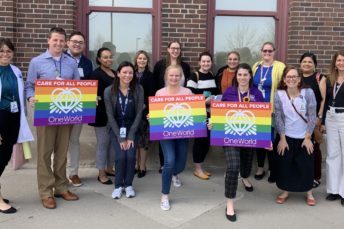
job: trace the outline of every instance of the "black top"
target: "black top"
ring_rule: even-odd
[[[165,85],[164,76],[166,68],[167,68],[166,63],[166,59],[162,59],[155,64],[153,72],[154,77],[155,81],[155,86],[154,95],[156,91],[164,87]],[[186,84],[190,76],[190,66],[186,63],[182,61],[181,62],[181,67],[182,67],[185,79],[184,87]]]
[[[226,66],[221,67],[217,72],[215,76],[216,84],[219,92],[221,92],[222,91],[221,86],[221,82],[223,74],[223,71],[228,68],[228,65],[224,65]]]
[[[320,106],[322,99],[321,92],[319,86],[319,84],[323,76],[325,75],[319,74],[318,80],[317,77],[317,71],[310,76],[306,77],[303,77],[303,81],[305,84],[306,85],[312,89],[315,95],[317,104],[316,110],[317,114],[318,114],[320,107]]]
[[[334,102],[333,99],[333,86],[331,86],[327,87],[327,90],[325,103],[323,113],[322,123],[324,126],[326,117],[327,110],[329,110],[329,107],[344,107],[344,85],[342,85],[336,95],[335,100]],[[334,86],[337,87],[340,85],[336,83],[335,84]]]
[[[91,75],[90,79],[94,80],[98,80],[98,85],[97,96],[101,98],[98,100],[98,104],[96,108],[96,116],[95,123],[93,123],[89,124],[89,125],[97,127],[103,127],[107,125],[107,117],[104,100],[104,91],[106,87],[110,86],[113,82],[114,78],[113,78],[106,73],[99,67],[91,74]],[[116,73],[113,69],[112,71],[116,76]]]
[[[79,60],[78,68],[82,68],[83,69],[84,77],[80,77],[81,80],[86,80],[90,79],[90,77],[93,71],[93,67],[92,63],[86,56],[82,55],[81,54],[80,62]],[[67,51],[64,53],[70,56],[71,56]]]
[[[153,73],[151,71],[147,70],[145,70],[140,77],[140,73],[135,74],[139,77],[139,82],[143,88],[144,92],[144,103],[146,107],[144,111],[143,112],[142,118],[145,119],[146,119],[146,115],[148,114],[148,97],[150,96],[154,96],[155,94],[155,89],[154,85],[155,85]]]

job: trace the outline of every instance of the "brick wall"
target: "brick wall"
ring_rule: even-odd
[[[165,56],[168,43],[173,40],[179,40],[182,44],[182,49],[184,60],[192,65],[193,68],[197,66],[198,54],[206,49],[206,36],[207,28],[206,30],[207,14],[207,0],[162,0],[162,42],[161,55]]]
[[[17,50],[14,61],[17,66],[25,73],[28,67],[28,64],[32,57],[36,56],[42,52],[47,48],[47,35],[51,27],[56,26],[63,27],[69,34],[73,29],[75,24],[74,15],[74,0],[1,0],[0,5],[1,14],[0,21],[2,24],[5,20],[5,25],[0,27],[0,36],[11,38],[15,44]]]
[[[318,56],[318,67],[322,72],[326,73],[334,52],[340,49],[344,49],[344,0],[290,0],[289,34],[288,43],[288,58],[287,63],[292,64],[298,64],[300,56],[307,51],[312,51]]]

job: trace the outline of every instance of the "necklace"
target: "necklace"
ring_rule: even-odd
[[[250,100],[250,92],[248,89],[247,94],[247,95],[242,98],[241,97],[241,93],[238,87],[238,96],[239,102],[249,102]]]

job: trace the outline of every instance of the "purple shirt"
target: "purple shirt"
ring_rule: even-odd
[[[222,101],[228,101],[235,102],[239,102],[238,93],[238,88],[236,87],[231,87],[227,88],[222,97]],[[264,102],[264,99],[261,92],[255,87],[254,86],[250,88],[250,102]],[[242,95],[241,93],[241,98],[243,98],[248,95],[246,94],[248,93],[243,93]]]

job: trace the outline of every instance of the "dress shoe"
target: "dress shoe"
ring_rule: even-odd
[[[139,170],[137,176],[139,178],[141,178],[145,176],[146,174],[146,170]]]
[[[209,176],[209,177],[213,175],[209,172],[204,170],[205,171],[203,171],[205,175]]]
[[[265,175],[265,171],[264,170],[262,174],[255,174],[254,178],[257,180],[262,180],[263,179]]]
[[[284,204],[288,197],[289,196],[284,197],[278,196],[276,199],[276,203],[280,204]]]
[[[110,185],[114,183],[109,179],[106,181],[102,181],[98,175],[98,178],[97,178],[99,182],[105,185]]]
[[[228,215],[227,212],[227,207],[225,212],[226,216],[226,217],[229,221],[234,222],[235,222],[237,218],[236,219],[236,215],[234,212],[234,215]]]
[[[59,194],[55,194],[54,196],[58,198],[62,198],[67,201],[75,201],[79,199],[79,197],[75,194],[71,192],[68,189],[65,193]]]
[[[3,200],[7,205],[10,201],[8,199],[3,198]]]
[[[13,207],[8,208],[10,209],[2,210],[0,208],[0,213],[9,214],[15,213],[17,210]]]
[[[340,195],[336,194],[329,194],[326,198],[326,200],[330,201],[334,201],[340,198]]]
[[[242,181],[242,182],[246,191],[248,192],[252,192],[253,191],[253,187],[251,183],[251,186],[246,186],[243,180]]]
[[[306,201],[309,206],[315,206],[316,204],[316,200],[314,199],[308,198],[307,196]]]
[[[344,208],[344,198],[341,198],[341,204]]]
[[[42,199],[42,203],[45,208],[50,209],[55,209],[56,207],[56,203],[54,198],[53,197],[49,197],[45,199]]]
[[[78,175],[72,175],[74,176],[70,176],[69,179],[70,183],[75,187],[79,187],[83,185]]]
[[[193,173],[194,175],[195,176],[203,180],[207,180],[210,178],[208,176],[203,173],[199,173],[199,172],[195,170]]]

